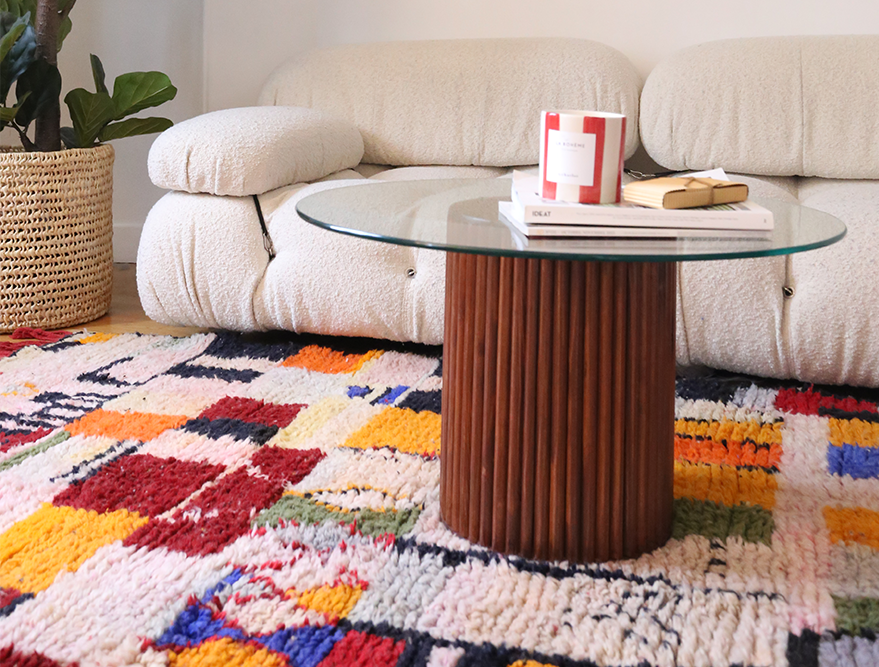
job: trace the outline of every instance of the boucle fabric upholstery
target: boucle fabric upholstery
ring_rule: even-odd
[[[364,138],[364,162],[391,165],[460,165],[509,166],[534,164],[539,153],[539,114],[542,109],[592,109],[626,114],[629,120],[626,136],[626,157],[631,156],[638,146],[637,123],[641,79],[631,63],[621,53],[600,43],[583,40],[535,38],[427,41],[353,45],[307,53],[280,68],[271,76],[260,97],[260,104],[314,107],[329,111],[356,124]]]
[[[169,192],[151,209],[143,229],[136,263],[138,292],[145,312],[152,319],[165,323],[237,330],[257,329],[258,325],[253,313],[252,297],[269,264],[253,201],[250,197],[222,197],[213,195]]]
[[[143,231],[138,257],[138,287],[145,313],[158,322],[240,330],[286,330],[442,344],[443,336],[445,253],[366,240],[331,232],[302,221],[294,209],[300,198],[323,189],[363,184],[367,181],[355,170],[343,170],[312,184],[293,184],[263,194],[258,198],[277,257],[268,262],[252,199],[174,192],[166,194],[151,211]],[[480,167],[430,167],[378,170],[371,180],[388,180],[396,171],[402,179],[510,177],[512,170]],[[455,198],[453,194],[421,203],[424,215],[413,217],[413,224],[426,224],[445,212]]]
[[[267,268],[262,282],[253,296],[254,315],[260,329],[292,329],[303,332],[328,333],[336,335],[359,336],[440,344],[443,338],[443,323],[445,268],[445,252],[393,245],[331,232],[301,220],[295,210],[295,205],[303,197],[320,190],[362,184],[362,181],[333,181],[297,188],[281,194],[265,213],[268,229],[278,254]],[[320,268],[316,267],[313,258],[320,258]]]
[[[791,358],[790,375],[798,377],[803,373],[816,382],[879,386],[879,327],[876,323],[879,302],[879,181],[847,180],[801,179],[799,193],[801,204],[835,215],[846,223],[848,231],[844,240],[829,247],[795,255],[791,259],[790,281],[795,293],[789,302],[789,323]]]
[[[769,196],[830,213],[844,221],[848,230],[844,240],[825,248],[787,256],[722,262],[697,262],[680,264],[677,357],[681,364],[701,364],[766,376],[791,377],[818,383],[879,386],[879,328],[875,324],[876,305],[879,301],[879,271],[876,258],[879,245],[879,182],[871,180],[787,179],[787,188],[763,179],[735,176],[748,183],[754,196]],[[785,299],[782,287],[792,290]],[[790,195],[791,188],[797,193],[796,199]]]
[[[879,35],[750,38],[718,41],[681,50],[655,67],[645,83],[641,100],[640,128],[643,145],[653,159],[670,169],[683,170],[722,167],[729,171],[754,174],[814,176],[853,179],[879,178],[879,87],[876,82],[879,53]]]
[[[683,365],[702,365],[721,368],[734,368],[738,371],[767,376],[786,377],[788,368],[786,337],[785,306],[783,291],[786,281],[787,257],[781,256],[724,261],[684,262],[678,263],[677,361]],[[735,175],[734,179],[747,183],[751,196],[774,198],[796,204],[796,179],[767,179]]]
[[[219,195],[242,196],[260,194],[291,183],[312,181],[358,164],[363,156],[363,142],[359,132],[351,123],[319,110],[289,107],[252,107],[215,111],[181,122],[160,135],[151,146],[148,163],[150,177],[155,185],[170,190]]]

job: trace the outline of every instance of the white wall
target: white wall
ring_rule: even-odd
[[[735,2],[676,3],[646,0],[252,0],[245,6],[238,0],[205,0],[205,103],[209,110],[254,104],[263,81],[273,69],[294,54],[314,47],[359,42],[475,37],[554,36],[587,38],[603,42],[624,52],[645,76],[657,62],[680,47],[722,38],[771,35],[879,33],[879,3],[875,0],[742,0]]]
[[[203,112],[203,0],[79,0],[72,13],[73,29],[59,54],[59,64],[63,79],[62,98],[71,88],[82,87],[94,90],[88,54],[94,53],[100,57],[106,70],[108,87],[112,90],[112,83],[116,76],[131,71],[157,70],[167,73],[178,90],[177,98],[167,104],[141,112],[138,116],[157,115],[178,122]],[[147,173],[147,153],[156,134],[113,141],[116,157],[114,172],[114,256],[116,261],[134,262],[141,229],[148,211],[164,192],[150,183]]]

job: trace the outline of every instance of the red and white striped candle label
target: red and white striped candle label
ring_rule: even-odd
[[[621,181],[625,136],[625,116],[611,113],[568,111],[544,111],[541,116],[540,177],[542,197],[546,199],[584,203],[614,203],[620,201]]]

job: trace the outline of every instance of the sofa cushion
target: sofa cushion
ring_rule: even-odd
[[[444,298],[445,252],[384,243],[332,232],[306,222],[296,214],[295,207],[299,200],[318,191],[369,182],[360,180],[317,183],[300,188],[283,188],[264,207],[267,225],[278,255],[267,265],[264,277],[253,296],[253,313],[261,329],[281,329],[337,335],[405,340],[435,344],[442,342]],[[418,216],[413,214],[413,224],[418,224]]]
[[[649,155],[671,170],[719,168],[751,174],[815,176],[858,179],[879,178],[879,88],[876,84],[876,64],[879,60],[879,36],[875,35],[749,38],[718,41],[684,49],[655,67],[644,86],[641,101],[641,139]]]
[[[879,345],[879,328],[876,324],[879,306],[879,261],[876,256],[879,245],[879,182],[862,180],[845,181],[814,178],[802,180],[799,190],[801,203],[806,206],[827,212],[841,219],[847,225],[847,235],[841,241],[828,247],[792,256],[790,282],[795,291],[790,301],[789,321],[791,356],[791,375],[819,382],[879,386],[879,366],[876,362]]]
[[[269,264],[253,201],[250,197],[225,197],[169,191],[152,207],[143,229],[137,257],[137,275],[138,293],[145,312],[154,320],[168,324],[191,322],[193,326],[239,330],[253,330],[258,326],[253,313],[253,295]]]
[[[363,154],[363,143],[359,131],[350,123],[325,112],[312,109],[287,107],[252,107],[223,110],[205,114],[180,123],[161,134],[151,146],[148,164],[150,177],[154,184],[165,189],[196,193],[236,196],[260,194],[291,183],[312,181],[358,164]]]
[[[733,260],[682,262],[678,264],[678,303],[676,353],[678,362],[684,365],[702,365],[773,377],[788,377],[788,351],[783,288],[786,284],[787,258],[782,256]],[[731,179],[747,183],[752,198],[773,198],[796,204],[796,179],[758,178],[732,174]]]
[[[638,146],[637,121],[641,79],[631,63],[618,51],[599,43],[585,40],[535,38],[426,41],[352,45],[306,53],[274,72],[260,95],[260,104],[304,106],[327,110],[354,123],[361,130],[365,145],[364,162],[393,165],[459,165],[508,166],[536,164],[539,153],[539,114],[542,109],[560,108],[589,109],[622,113],[627,115],[626,156],[631,156]]]

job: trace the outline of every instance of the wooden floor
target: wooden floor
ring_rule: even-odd
[[[176,327],[163,325],[151,320],[145,315],[137,293],[135,264],[115,264],[114,269],[112,302],[108,314],[98,320],[65,329],[75,331],[87,330],[92,332],[111,333],[138,333],[182,336],[209,330],[191,327]],[[10,336],[0,334],[0,340],[9,340]]]

